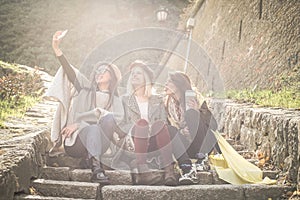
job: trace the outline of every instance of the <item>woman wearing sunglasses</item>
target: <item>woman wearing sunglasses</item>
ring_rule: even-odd
[[[103,63],[97,63],[90,79],[87,78],[77,70],[69,64],[63,53],[59,47],[62,39],[63,31],[58,31],[53,35],[52,46],[54,51],[62,67],[57,73],[54,79],[54,83],[50,89],[47,96],[51,96],[57,98],[60,102],[58,109],[55,116],[51,133],[51,138],[56,147],[63,144],[65,152],[72,157],[78,157],[90,161],[90,165],[92,172],[92,182],[99,182],[103,184],[109,184],[108,178],[105,174],[100,162],[101,157],[109,147],[118,122],[123,116],[123,110],[122,103],[118,96],[117,85],[121,78],[121,73],[117,66],[113,64]]]

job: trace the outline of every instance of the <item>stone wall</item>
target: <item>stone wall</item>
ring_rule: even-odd
[[[278,83],[281,74],[291,70],[299,65],[300,39],[299,34],[300,14],[300,0],[294,0],[287,1],[277,0],[244,0],[240,1],[232,0],[198,0],[200,6],[190,9],[186,16],[191,16],[196,18],[196,24],[193,33],[193,40],[206,52],[218,69],[224,83],[225,89],[231,89],[252,88],[257,86],[259,88],[266,88]],[[188,71],[191,76],[194,75],[193,71]],[[198,81],[194,79],[194,82]]]
[[[42,167],[45,165],[45,157],[47,149],[48,142],[49,131],[44,130],[32,133],[16,139],[5,141],[0,143],[1,154],[0,155],[1,160],[0,163],[0,199],[13,199],[14,194],[20,192],[28,191],[32,178],[37,178],[41,172]]]
[[[210,104],[219,123],[219,129],[232,139],[246,146],[248,150],[262,153],[271,160],[276,167],[286,172],[288,176],[288,180],[295,183],[297,179],[299,167],[300,151],[299,145],[300,137],[300,110],[289,110],[269,108],[256,108],[249,104],[240,104],[228,101],[214,99]]]

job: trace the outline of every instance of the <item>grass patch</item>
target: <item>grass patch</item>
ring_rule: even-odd
[[[25,96],[20,99],[19,100],[18,104],[12,103],[11,101],[5,100],[0,100],[0,126],[1,128],[5,128],[4,122],[10,117],[15,117],[22,118],[24,115],[27,109],[31,107],[37,102],[41,99],[34,97],[29,96]]]
[[[290,89],[283,89],[279,91],[266,90],[254,91],[249,90],[233,91],[229,91],[226,93],[226,97],[232,99],[236,100],[239,102],[243,103],[248,102],[267,107],[278,107],[292,109],[300,109],[300,92]]]

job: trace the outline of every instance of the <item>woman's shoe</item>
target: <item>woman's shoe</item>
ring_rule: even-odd
[[[110,182],[109,178],[105,175],[104,171],[100,170],[96,170],[92,173],[91,182],[96,183],[100,183],[102,185],[109,185],[110,183]]]
[[[174,171],[174,167],[173,164],[170,165],[164,168],[165,172],[165,185],[168,186],[177,186],[178,184]]]
[[[196,184],[200,181],[199,180],[197,176],[196,171],[193,169],[192,164],[181,164],[180,167],[182,172],[181,173],[181,177],[179,179],[179,184],[182,185],[189,185]]]
[[[106,176],[104,171],[101,166],[100,160],[99,160],[94,157],[92,157],[91,160],[92,169],[92,173],[91,182],[101,183],[99,184],[103,185],[107,185],[110,184],[109,178]]]
[[[146,164],[142,164],[137,166],[138,172],[136,176],[135,183],[137,185],[161,185],[163,181],[163,176],[161,175],[157,172],[151,171]]]

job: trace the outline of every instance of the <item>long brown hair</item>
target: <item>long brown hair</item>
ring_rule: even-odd
[[[191,82],[188,76],[182,72],[176,71],[178,72],[171,72],[167,75],[169,75],[170,82],[171,80],[178,90],[180,94],[180,98],[179,102],[174,96],[175,95],[168,95],[167,97],[166,104],[166,108],[168,114],[169,112],[168,108],[171,100],[173,100],[176,105],[177,106],[181,106],[184,110],[185,108],[185,92],[188,90],[192,90]]]

